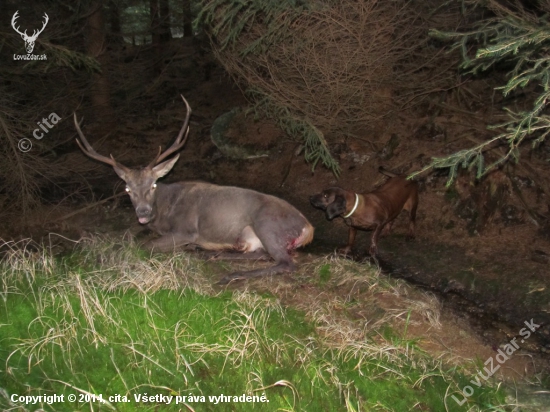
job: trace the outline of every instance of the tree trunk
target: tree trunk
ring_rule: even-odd
[[[192,21],[191,4],[191,0],[183,0],[183,34],[184,38],[187,37],[191,38],[193,34],[192,29]]]
[[[150,0],[149,5],[150,3],[150,11],[151,27],[152,43],[154,47],[158,46],[160,43],[160,26],[159,11],[158,0]]]
[[[103,0],[92,0],[91,9],[87,22],[88,35],[87,38],[87,54],[97,59],[101,66],[102,72],[93,74],[92,78],[91,99],[94,110],[98,117],[107,116],[111,113],[110,100],[110,85],[107,74],[107,69],[108,57],[105,52],[106,48],[105,31],[102,12]]]
[[[114,0],[110,0],[108,3],[108,17],[110,28],[108,39],[108,45],[122,45],[124,42],[122,35],[121,25],[120,10],[116,1]]]
[[[160,32],[160,24],[159,7],[158,0],[150,0],[149,4],[150,4],[151,31],[152,39],[153,57],[154,61],[152,66],[153,76],[156,76],[160,74],[162,70],[161,58],[162,54],[162,46]]]
[[[160,25],[159,29],[160,33],[160,39],[161,43],[166,43],[170,41],[172,37],[170,27],[171,26],[170,21],[170,15],[169,0],[160,0],[159,12],[160,16]]]

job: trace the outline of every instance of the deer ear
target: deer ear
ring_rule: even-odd
[[[154,173],[156,179],[160,178],[166,175],[173,167],[178,160],[179,158],[179,154],[173,158],[163,162],[157,165],[152,169]]]
[[[120,178],[126,182],[128,177],[128,173],[129,169],[126,168],[126,167],[119,164],[114,164],[113,167],[115,171]]]

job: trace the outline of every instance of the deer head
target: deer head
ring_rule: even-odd
[[[34,30],[32,36],[28,36],[26,32],[21,32],[18,27],[15,26],[18,15],[18,10],[13,15],[11,23],[13,28],[17,33],[21,35],[25,43],[25,47],[28,54],[32,54],[35,44],[35,42],[38,36],[45,28],[49,20],[48,14],[44,13],[44,20],[42,28],[39,30]]]
[[[162,153],[161,146],[157,155],[153,161],[148,165],[140,169],[131,169],[116,161],[112,155],[109,157],[103,156],[97,153],[88,142],[80,128],[76,115],[74,113],[74,123],[80,139],[76,139],[79,146],[84,153],[90,157],[101,162],[111,165],[120,178],[126,182],[126,191],[130,196],[131,200],[136,212],[138,219],[141,224],[147,224],[156,217],[156,190],[157,186],[156,181],[167,174],[175,164],[179,158],[179,154],[171,159],[164,161],[163,160],[182,148],[186,142],[189,130],[189,121],[191,113],[191,108],[182,94],[182,98],[186,106],[187,113],[182,127],[174,143]]]

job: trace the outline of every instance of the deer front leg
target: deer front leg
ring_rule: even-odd
[[[144,248],[152,252],[173,252],[187,245],[192,244],[194,239],[188,236],[180,234],[166,234],[158,238],[150,241],[144,244]]]

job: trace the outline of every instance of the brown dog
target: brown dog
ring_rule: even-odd
[[[310,203],[315,207],[325,211],[328,221],[340,215],[349,227],[348,244],[339,251],[347,256],[351,251],[356,237],[357,229],[364,230],[374,230],[371,241],[370,254],[375,257],[378,253],[377,242],[382,230],[386,227],[384,234],[388,234],[394,221],[403,209],[409,212],[410,220],[408,236],[414,238],[416,211],[418,203],[418,186],[415,181],[407,180],[405,176],[396,175],[380,168],[380,172],[391,177],[385,184],[372,192],[364,194],[358,194],[336,187],[329,188],[320,193],[310,197]]]

